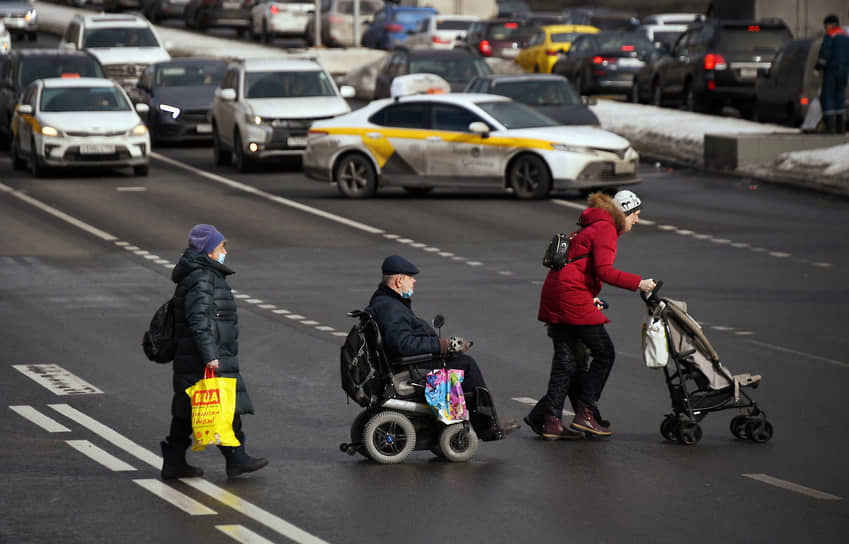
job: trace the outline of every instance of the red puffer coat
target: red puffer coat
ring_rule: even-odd
[[[579,224],[582,228],[570,243],[568,258],[572,259],[586,255],[590,256],[569,263],[562,269],[549,271],[542,288],[538,319],[549,323],[579,325],[596,325],[610,322],[592,301],[600,293],[603,282],[636,292],[641,280],[640,276],[618,270],[614,266],[617,248],[617,241],[626,221],[624,214],[610,197],[599,192],[589,197],[589,207],[581,213]]]

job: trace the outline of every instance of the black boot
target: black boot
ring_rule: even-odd
[[[161,476],[163,480],[168,480],[191,477],[200,477],[205,473],[201,468],[192,466],[187,463],[185,459],[185,452],[189,444],[173,444],[168,441],[162,441],[160,444],[163,456],[163,465],[161,471]]]
[[[226,472],[228,477],[234,477],[243,474],[259,470],[268,464],[268,460],[264,458],[255,458],[247,454],[245,448],[245,436],[242,434],[237,436],[241,444],[237,447],[217,446],[226,459]]]
[[[824,124],[824,133],[829,134],[836,134],[836,116],[832,114],[826,114],[823,116]]]
[[[846,133],[846,123],[845,119],[846,119],[844,114],[837,114],[835,117],[835,129],[836,133],[841,135]]]

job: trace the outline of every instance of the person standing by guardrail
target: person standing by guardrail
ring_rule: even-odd
[[[822,43],[815,68],[823,73],[823,81],[821,93],[821,99],[826,133],[845,133],[845,99],[847,83],[849,79],[849,35],[841,28],[837,15],[831,14],[826,16],[823,22],[826,34]]]

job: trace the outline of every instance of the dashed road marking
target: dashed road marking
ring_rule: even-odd
[[[87,440],[67,440],[66,443],[78,451],[112,471],[136,471],[136,468],[121,460],[95,445]]]
[[[216,515],[217,512],[159,480],[153,479],[135,479],[133,482],[174,506],[192,516],[209,515]]]
[[[806,495],[819,500],[842,500],[841,497],[798,484],[777,478],[766,474],[758,473],[753,473],[745,474],[741,476],[755,480],[790,491]]]
[[[215,528],[235,540],[241,544],[273,544],[273,542],[259,535],[240,525],[216,525]]]
[[[100,389],[73,374],[57,364],[19,364],[12,367],[58,396],[98,394],[103,393]]]
[[[43,414],[31,406],[25,405],[13,405],[9,407],[21,416],[50,433],[63,432],[71,432],[71,430],[50,417]]]

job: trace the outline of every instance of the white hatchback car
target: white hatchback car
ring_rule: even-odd
[[[213,98],[212,114],[213,147],[216,164],[227,165],[233,160],[240,171],[247,171],[253,162],[261,159],[290,155],[301,155],[306,147],[308,129],[314,121],[331,118],[349,112],[350,108],[344,99],[355,95],[353,87],[343,86],[340,93],[330,75],[317,62],[307,59],[269,59],[265,60],[243,60],[232,62]]]
[[[453,49],[457,45],[463,42],[472,23],[479,20],[479,17],[466,15],[443,15],[435,14],[422,19],[411,34],[406,39],[405,46],[412,48]]]
[[[99,166],[109,167],[130,166],[136,176],[147,176],[150,145],[148,130],[124,90],[112,80],[97,78],[52,78],[35,81],[25,89],[12,119],[11,157],[14,169],[23,169],[28,162],[33,176],[40,177],[48,167]],[[148,106],[140,103],[137,107],[139,113],[146,113]]]
[[[268,0],[261,0],[254,4],[251,10],[251,25],[250,30],[253,38],[268,43],[276,36],[305,37],[305,29],[310,18],[314,12],[315,4],[314,0],[292,0],[288,1]]]
[[[494,188],[509,189],[520,199],[545,198],[552,189],[585,191],[607,189],[639,183],[638,166],[639,154],[626,139],[602,129],[586,126],[563,126],[525,105],[497,94],[418,94],[378,100],[347,115],[313,124],[303,159],[304,174],[314,179],[335,183],[342,194],[352,198],[371,197],[382,186],[400,186],[413,194],[423,194],[436,187]]]

